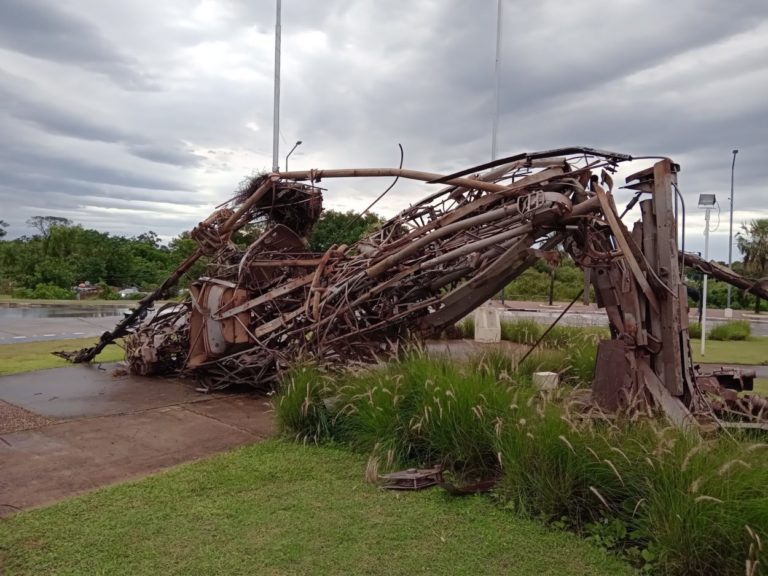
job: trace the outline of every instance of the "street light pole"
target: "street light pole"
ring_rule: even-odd
[[[708,276],[705,272],[703,279],[702,310],[701,333],[701,347],[700,351],[702,358],[705,354],[705,350],[707,323],[707,298]],[[705,239],[704,260],[708,261],[709,240],[710,218],[711,208],[706,208],[705,213]]]
[[[705,209],[705,229],[704,234],[705,238],[704,255],[704,260],[708,261],[710,227],[710,218],[711,210],[717,203],[715,194],[699,194],[698,207]],[[707,305],[708,283],[708,276],[705,272],[703,276],[703,283],[701,300],[702,304],[701,325],[701,356],[705,356],[705,348],[707,328]]]
[[[732,152],[733,156],[732,161],[731,176],[730,199],[729,246],[728,251],[728,268],[732,270],[733,229],[734,196],[734,176],[736,156],[740,150],[734,149]],[[731,296],[732,286],[728,283],[727,290],[727,311],[726,315],[728,318],[732,314],[731,301]]]
[[[285,159],[285,171],[288,172],[288,164],[289,158],[294,151],[298,146],[302,144],[302,140],[298,140],[294,145],[286,156]]]
[[[280,99],[280,61],[281,39],[281,0],[276,0],[275,48],[274,88],[273,132],[273,161],[272,172],[279,172],[278,156],[279,154],[279,121]]]
[[[496,51],[495,64],[495,82],[494,105],[494,111],[492,131],[492,143],[491,160],[497,159],[497,146],[500,102],[501,48],[502,43],[501,39],[502,35],[502,0],[498,0],[497,9]]]
[[[500,95],[501,56],[502,34],[502,5],[503,0],[497,0],[497,16],[496,45],[495,66],[494,70],[495,76],[494,109],[492,132],[492,141],[491,160],[495,160],[497,156],[498,127],[499,121]],[[502,287],[498,295],[502,306],[504,306],[504,288]]]

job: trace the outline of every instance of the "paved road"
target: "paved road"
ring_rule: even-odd
[[[93,337],[113,328],[123,315],[105,317],[27,318],[0,318],[0,344],[71,338]],[[512,302],[506,301],[501,317],[508,319],[530,318],[542,324],[551,324],[567,305],[560,303],[550,306],[540,302]],[[563,325],[586,326],[608,326],[605,312],[592,305],[575,304],[561,321]],[[745,311],[734,311],[734,319],[743,319],[750,322],[753,334],[759,336],[768,336],[768,314],[755,315]],[[722,310],[710,310],[708,320],[709,327],[725,321]],[[689,321],[694,322],[698,320],[696,312],[692,311]],[[496,300],[495,305],[501,308],[501,303]]]
[[[502,310],[501,314],[503,319],[513,320],[522,318],[534,320],[542,324],[551,324],[567,306],[565,303],[558,303],[552,306],[539,302],[513,302],[507,301],[503,307],[498,300],[492,303]],[[607,316],[603,310],[599,309],[594,305],[584,305],[580,303],[574,305],[560,322],[565,325],[578,326],[608,326]],[[750,322],[753,335],[760,336],[768,336],[768,314],[756,315],[747,311],[734,310],[733,315],[733,320],[740,319]],[[712,327],[725,321],[723,310],[713,310],[708,310],[708,330]],[[692,310],[688,321],[693,322],[698,322],[698,314],[696,310]]]
[[[121,312],[120,315],[100,317],[28,318],[1,318],[0,323],[0,344],[14,343],[71,338],[78,338],[99,336],[105,331],[112,329],[122,317]]]

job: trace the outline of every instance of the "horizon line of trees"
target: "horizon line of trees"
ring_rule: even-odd
[[[74,287],[87,281],[92,285],[102,287],[100,298],[116,297],[113,288],[135,287],[144,292],[151,291],[161,284],[169,274],[195,250],[198,245],[190,237],[189,231],[183,232],[165,245],[154,231],[128,237],[86,228],[68,219],[54,216],[33,216],[26,224],[37,233],[10,240],[4,240],[6,223],[0,219],[0,293],[25,298],[64,299],[75,297]],[[328,210],[323,212],[309,240],[311,251],[324,251],[333,244],[353,244],[374,226],[384,222],[381,217],[372,213],[361,216],[353,211],[343,212]],[[243,248],[253,242],[261,233],[260,226],[245,226],[232,239]],[[202,258],[185,276],[180,286],[204,274],[208,261]]]
[[[0,293],[35,298],[74,298],[73,286],[85,281],[102,286],[102,297],[109,297],[115,288],[134,286],[143,291],[153,290],[185,259],[196,249],[196,244],[185,231],[164,246],[153,231],[127,237],[85,228],[65,218],[50,216],[35,216],[26,222],[38,233],[11,240],[3,240],[6,222],[0,221]],[[564,258],[559,266],[553,268],[540,261],[504,288],[504,298],[511,299],[546,300],[551,296],[556,300],[570,300],[583,288],[583,274],[572,260]],[[351,245],[384,221],[379,215],[369,213],[362,216],[352,211],[325,210],[309,238],[310,250],[322,253],[335,243]],[[742,226],[736,237],[737,247],[744,259],[733,263],[733,270],[749,278],[760,279],[768,275],[768,219],[756,219]],[[709,284],[708,304],[716,308],[726,306],[727,285],[713,279]],[[732,290],[732,308],[759,310],[760,302],[755,297],[740,290]],[[259,226],[249,226],[240,231],[233,240],[244,248],[261,234]],[[201,260],[186,276],[181,285],[204,274],[207,261]],[[701,273],[688,269],[685,277],[689,286],[700,287]]]

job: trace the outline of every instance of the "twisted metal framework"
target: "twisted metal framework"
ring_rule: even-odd
[[[192,296],[183,308],[144,325],[128,340],[128,359],[133,370],[145,374],[190,369],[213,389],[244,382],[259,386],[269,385],[280,369],[291,364],[299,355],[327,362],[368,361],[393,351],[412,331],[434,331],[455,323],[537,260],[540,253],[530,248],[550,249],[563,241],[566,226],[585,226],[597,206],[589,187],[589,170],[615,169],[614,155],[605,158],[582,153],[574,157],[522,158],[471,178],[456,178],[454,183],[397,215],[353,247],[334,246],[322,254],[308,252],[304,237],[320,211],[314,210],[321,193],[317,185],[324,178],[401,172],[401,176],[427,180],[439,179],[439,175],[399,171],[318,171],[259,176],[234,201],[243,204],[266,185],[270,189],[245,217],[250,221],[267,218],[266,232],[244,252],[223,241],[213,259],[207,276],[193,286]],[[226,215],[210,218],[193,233],[209,255],[219,238],[218,225],[235,211],[228,207]]]
[[[597,402],[611,410],[639,397],[661,407],[673,422],[684,426],[701,402],[688,347],[686,300],[680,277],[672,197],[678,167],[667,159],[628,178],[629,186],[648,198],[641,203],[643,218],[631,232],[621,222],[611,193],[616,166],[632,157],[585,148],[570,148],[507,158],[449,176],[399,169],[317,170],[261,175],[250,180],[231,202],[199,225],[192,234],[201,246],[160,289],[141,302],[138,311],[148,306],[203,254],[212,256],[207,275],[191,285],[191,296],[183,305],[162,309],[126,338],[126,358],[131,370],[141,374],[192,373],[210,390],[241,383],[268,389],[282,371],[303,357],[329,363],[373,360],[394,351],[414,334],[432,334],[454,324],[559,245],[583,268],[609,318],[613,340],[601,344],[593,390]],[[442,189],[405,210],[353,246],[333,246],[324,253],[310,253],[306,239],[321,212],[321,183],[324,179],[391,176],[446,184]],[[244,251],[229,241],[235,230],[254,221],[265,225],[264,233]],[[86,361],[136,322],[129,317],[93,348],[78,352],[74,361]]]

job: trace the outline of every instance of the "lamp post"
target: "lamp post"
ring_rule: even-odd
[[[734,148],[732,151],[733,156],[732,161],[731,175],[730,198],[729,236],[728,261],[728,268],[732,270],[733,227],[734,197],[734,176],[736,156],[740,150]],[[728,283],[727,290],[727,304],[725,314],[726,318],[732,317],[731,296],[732,286]]]
[[[500,93],[501,56],[502,34],[502,0],[498,0],[497,5],[497,18],[496,45],[495,68],[494,67],[495,77],[494,110],[492,133],[492,141],[491,160],[496,160],[497,156],[498,127],[499,121]]]
[[[298,146],[302,144],[302,140],[298,140],[294,145],[286,156],[285,159],[285,171],[288,172],[288,164],[289,158],[294,151]]]
[[[280,61],[281,39],[281,0],[276,0],[275,48],[274,85],[273,133],[273,164],[272,169],[274,173],[279,171],[278,157],[279,151],[279,121],[280,99]]]
[[[716,198],[715,194],[699,194],[698,207],[705,209],[705,229],[704,233],[705,237],[704,260],[708,261],[710,218],[711,209],[716,205]],[[705,354],[706,332],[707,310],[707,297],[708,275],[705,273],[703,277],[702,302],[701,329],[701,347],[700,352],[703,357]]]
[[[496,160],[497,156],[498,133],[500,98],[501,55],[502,37],[502,17],[503,13],[502,8],[502,4],[503,0],[497,0],[496,45],[494,76],[495,83],[494,96],[494,109],[492,129],[492,139],[491,160]],[[498,294],[502,307],[504,306],[504,287],[502,287]]]

